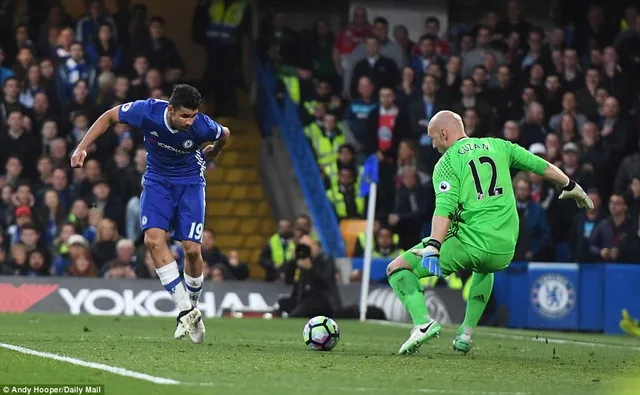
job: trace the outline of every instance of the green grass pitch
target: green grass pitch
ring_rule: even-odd
[[[167,318],[66,316],[47,314],[0,315],[0,384],[103,384],[107,395],[149,394],[294,395],[377,394],[447,394],[462,395],[595,394],[640,395],[640,341],[631,338],[596,335],[520,331],[480,327],[474,335],[474,349],[465,357],[450,349],[455,328],[445,328],[440,338],[424,346],[419,354],[408,357],[395,354],[409,333],[408,328],[340,320],[341,341],[332,352],[316,352],[306,349],[302,339],[304,321],[289,319],[223,319],[207,320],[208,339],[201,345],[194,345],[187,339],[179,341],[172,339],[175,320]],[[28,349],[115,367],[160,378],[177,380],[181,384],[160,384],[7,349],[6,345],[20,346]]]

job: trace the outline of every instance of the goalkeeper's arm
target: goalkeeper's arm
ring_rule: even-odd
[[[574,199],[579,207],[591,210],[594,208],[593,203],[581,187],[571,179],[556,166],[515,144],[502,140],[509,151],[511,160],[511,166],[520,169],[533,172],[552,182],[562,189],[559,199]]]
[[[594,204],[590,197],[585,192],[582,187],[569,178],[569,177],[556,166],[550,163],[549,162],[542,176],[546,179],[561,187],[562,191],[558,199],[574,199],[579,208],[585,208],[589,210],[594,210]]]

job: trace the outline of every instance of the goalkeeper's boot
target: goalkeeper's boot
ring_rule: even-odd
[[[416,326],[412,330],[409,338],[401,347],[398,353],[407,355],[412,354],[417,352],[421,346],[429,340],[435,337],[439,337],[440,332],[442,328],[440,324],[434,320],[432,318],[428,323]]]
[[[453,342],[453,348],[455,351],[459,351],[465,354],[465,355],[471,350],[472,344],[471,336],[468,334],[464,333],[461,335],[456,336],[456,337]]]
[[[174,339],[182,339],[193,328],[199,318],[201,321],[201,313],[197,308],[193,307],[190,309],[181,311],[176,319],[177,323],[176,328],[174,334]]]
[[[192,342],[197,344],[202,343],[205,339],[206,335],[206,331],[204,323],[201,312],[197,308],[194,310],[198,312],[197,318],[192,322],[192,326],[189,331],[189,335]]]

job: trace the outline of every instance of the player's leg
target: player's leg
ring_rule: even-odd
[[[410,250],[424,248],[423,242],[421,242],[398,257],[387,266],[387,271],[388,281],[394,291],[411,316],[414,327],[411,332],[409,339],[400,347],[399,354],[410,354],[416,352],[422,344],[435,337],[439,336],[441,329],[441,325],[431,318],[429,314],[424,295],[424,288],[419,279],[431,275],[421,267],[421,258],[412,253]]]
[[[466,306],[465,317],[463,322],[460,326],[456,337],[453,342],[453,346],[455,350],[465,353],[469,352],[471,348],[471,339],[474,328],[476,328],[484,312],[491,296],[494,282],[494,272],[502,270],[508,266],[513,256],[508,254],[502,255],[490,254],[473,248],[468,246],[459,246],[458,248],[463,249],[468,260],[468,264],[467,269],[475,270],[472,274]],[[455,252],[444,250],[445,257]]]
[[[177,319],[177,326],[173,337],[180,338],[186,334],[188,327],[182,324],[193,308],[181,279],[177,264],[167,245],[166,236],[173,216],[174,206],[172,191],[160,183],[146,180],[144,184],[144,188],[141,196],[140,211],[141,228],[144,233],[144,239],[145,245],[153,260],[158,277],[176,305],[180,312]]]
[[[205,212],[205,183],[184,186],[178,200],[176,217],[174,238],[182,241],[185,252],[184,280],[189,298],[193,307],[196,308],[201,294],[204,279],[203,272],[203,263],[201,244],[204,226]],[[196,343],[200,343],[204,341],[206,330],[201,317],[196,320],[189,332],[191,340]]]
[[[204,278],[203,273],[203,261],[200,243],[188,240],[183,240],[183,244],[185,255],[185,259],[184,276],[185,284],[189,298],[193,307],[197,307],[201,295]]]

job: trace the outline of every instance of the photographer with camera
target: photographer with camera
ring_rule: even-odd
[[[324,254],[316,241],[310,235],[306,234],[301,236],[296,244],[294,259],[285,263],[285,282],[294,286],[291,296],[279,300],[280,312],[285,312],[292,317],[311,317],[319,315],[332,316],[335,311],[341,309],[341,301],[335,278],[336,269],[333,258]]]

